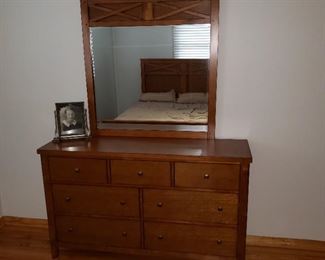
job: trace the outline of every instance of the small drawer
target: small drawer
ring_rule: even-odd
[[[200,188],[236,191],[239,189],[239,181],[240,165],[236,164],[215,164],[193,163],[175,163],[175,183],[176,187],[185,187]]]
[[[144,218],[149,219],[157,219],[179,221],[186,221],[204,223],[236,224],[237,224],[237,220],[238,198],[236,194],[224,194],[212,192],[181,191],[173,190],[154,190],[152,189],[148,190],[144,189]]]
[[[212,255],[228,256],[230,257],[236,255],[236,228],[222,228],[210,226],[203,226],[179,224],[155,223],[145,222],[145,244],[146,248],[154,250],[162,250],[189,253],[194,253]]]
[[[69,185],[53,185],[54,202],[56,213],[65,215],[74,214],[94,215],[111,216],[139,217],[139,211],[138,190],[133,188],[124,188],[102,187],[81,186]]]
[[[138,161],[121,160],[111,160],[111,178],[112,184],[125,184],[143,186],[170,186],[171,182],[170,171],[170,164],[167,162]]]
[[[51,179],[51,181],[56,181],[74,183],[104,184],[107,183],[107,161],[98,159],[83,159],[61,158],[53,157],[49,159],[49,164]]]
[[[129,248],[140,248],[140,223],[136,221],[114,220],[96,218],[76,217],[69,217],[61,216],[56,218],[57,234],[59,242],[86,244],[94,244],[106,246]]]

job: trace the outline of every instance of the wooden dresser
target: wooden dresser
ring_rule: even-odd
[[[59,255],[59,248],[83,249],[145,255],[153,256],[163,256],[165,260],[174,257],[183,257],[187,259],[203,259],[204,254],[216,259],[245,259],[245,245],[247,213],[249,166],[252,160],[248,142],[244,140],[204,140],[141,138],[113,138],[97,137],[87,141],[71,141],[58,144],[49,143],[37,150],[41,156],[51,245],[53,258]]]

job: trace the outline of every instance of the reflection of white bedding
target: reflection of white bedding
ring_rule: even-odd
[[[177,122],[200,123],[207,123],[208,108],[207,104],[184,104],[168,102],[137,102],[131,107],[114,119],[114,120],[119,121],[162,121]]]

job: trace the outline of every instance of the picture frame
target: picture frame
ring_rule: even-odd
[[[62,140],[78,139],[85,138],[89,138],[89,133],[87,117],[87,111],[84,107],[84,102],[64,102],[62,103],[55,103],[56,109],[54,113],[55,117],[55,133],[54,142],[58,142]]]

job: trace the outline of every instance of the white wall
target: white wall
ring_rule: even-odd
[[[2,113],[2,106],[1,97],[3,96],[4,80],[4,74],[2,73],[4,64],[2,61],[4,60],[4,28],[3,24],[4,20],[2,15],[4,7],[4,2],[0,1],[0,216],[2,216],[1,196],[2,190],[1,192],[2,173],[1,166],[4,163],[1,155],[2,155],[4,151],[3,148],[3,135],[2,126],[4,123]]]
[[[50,140],[54,137],[54,125],[53,112],[55,108],[54,103],[68,101],[86,101],[86,92],[81,30],[79,0],[49,0],[45,1],[35,0],[15,0],[11,1],[4,1],[1,16],[1,25],[5,30],[1,37],[4,42],[4,51],[7,55],[0,61],[5,68],[0,75],[4,82],[1,86],[1,132],[4,138],[1,142],[1,160],[0,170],[1,174],[0,187],[2,198],[2,209],[4,215],[9,215],[27,217],[46,217],[45,203],[41,173],[40,159],[36,154],[36,149]]]
[[[249,138],[254,158],[251,172],[248,234],[318,239],[325,240],[325,184],[324,163],[325,145],[324,141],[325,83],[324,73],[325,63],[325,0],[284,0],[280,1],[260,0],[222,0],[221,5],[219,76],[218,82],[217,136],[231,138]],[[5,43],[6,57],[0,61],[6,68],[0,75],[6,84],[1,85],[1,132],[4,137],[1,141],[0,189],[2,197],[3,214],[30,217],[46,217],[39,157],[35,153],[36,148],[53,137],[53,122],[52,113],[55,101],[85,100],[86,95],[81,41],[81,32],[78,0],[17,1],[6,1],[2,16],[6,22]]]
[[[92,29],[93,48],[93,53],[95,68],[95,78],[94,76],[95,92],[96,104],[97,122],[105,119],[114,119],[117,115],[117,108],[115,76],[114,60],[113,43],[113,39],[112,28],[96,27]]]
[[[218,75],[217,136],[223,138],[248,138],[254,158],[251,171],[248,223],[248,233],[270,236],[284,236],[325,240],[325,84],[325,0],[286,0],[280,1],[258,0],[228,0],[221,2],[220,33],[220,52]]]
[[[136,102],[137,102],[141,93],[141,65],[140,60],[143,58],[173,58],[173,50],[172,26],[156,26],[152,27],[126,27],[106,28],[100,27],[92,29],[93,43],[93,49],[95,65],[95,83],[97,111],[97,120],[112,119],[123,112]]]
[[[173,53],[172,26],[156,26],[154,27],[133,27],[113,28],[113,41],[114,61],[117,96],[118,114],[122,113],[138,100],[141,93],[141,71],[140,60],[143,58],[173,58]]]

